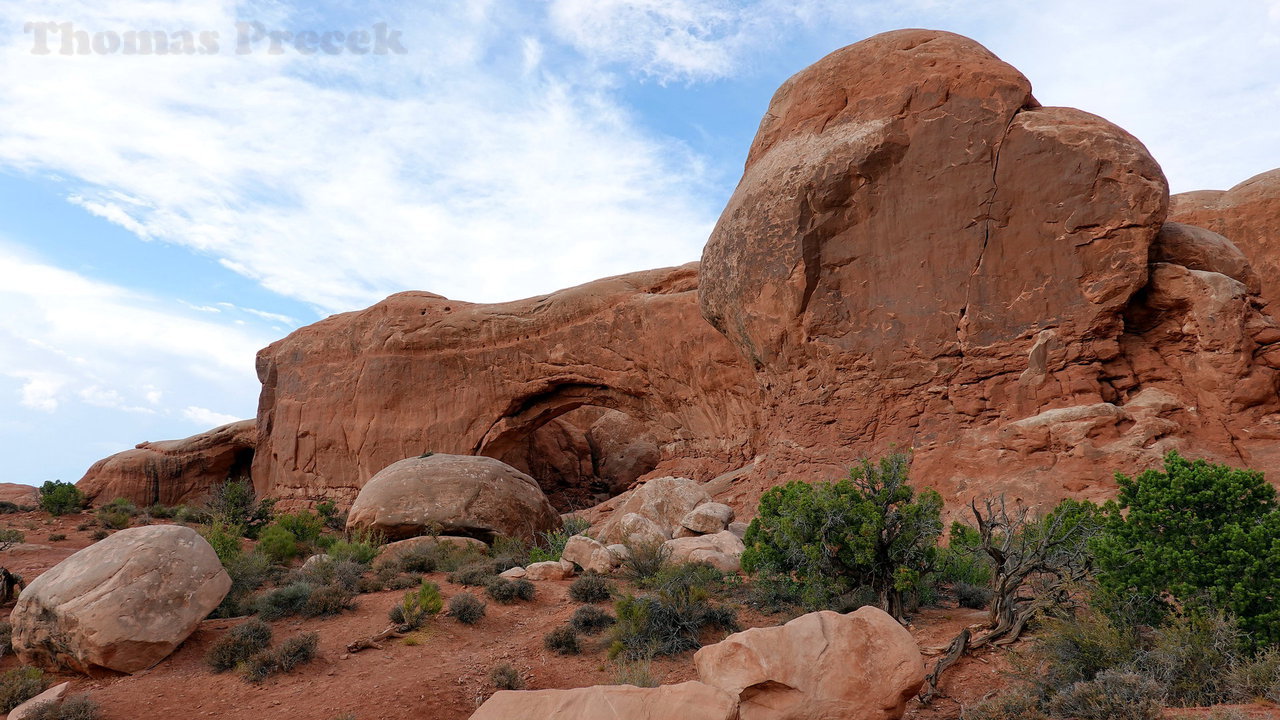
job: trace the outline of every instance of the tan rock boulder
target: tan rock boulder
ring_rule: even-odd
[[[39,503],[39,493],[37,488],[33,486],[15,483],[0,483],[0,502],[9,502],[21,507],[37,507]]]
[[[70,682],[64,682],[49,688],[43,692],[17,706],[8,713],[6,720],[27,720],[32,717],[40,706],[47,704],[61,705],[71,687]]]
[[[93,464],[76,485],[90,502],[102,503],[123,497],[143,507],[156,503],[171,505],[197,502],[206,497],[211,489],[228,481],[249,478],[257,439],[256,421],[251,419],[232,423],[184,439],[141,443],[134,448],[105,458]]]
[[[461,549],[470,549],[483,552],[487,550],[488,545],[482,541],[471,537],[467,537],[443,535],[439,536],[425,535],[387,543],[381,547],[380,557],[393,557],[403,552],[439,544],[452,546]]]
[[[131,674],[147,668],[166,658],[223,599],[232,583],[209,544],[188,526],[156,525],[123,530],[76,553],[33,580],[21,594],[11,614],[14,650],[23,662],[54,670],[70,669],[88,673],[99,667]]]
[[[737,720],[737,701],[726,692],[699,682],[692,681],[673,685],[665,685],[653,688],[642,688],[626,685],[611,685],[561,690],[501,691],[494,694],[471,716],[470,720],[623,720]]]
[[[672,539],[663,544],[669,552],[669,560],[674,563],[706,563],[724,572],[737,572],[740,568],[740,558],[745,549],[742,539],[727,529],[716,533],[693,537]]]
[[[724,690],[739,700],[740,720],[891,720],[902,717],[907,703],[919,691],[925,676],[924,663],[913,637],[890,616],[877,608],[865,607],[845,616],[828,610],[804,615],[779,627],[755,628],[729,636],[722,642],[702,648],[693,657],[701,681]]]
[[[1251,294],[1258,294],[1261,289],[1261,280],[1254,271],[1248,259],[1235,244],[1225,237],[1207,229],[1175,222],[1165,222],[1152,245],[1150,261],[1179,265],[1191,270],[1220,273],[1242,283]]]
[[[574,576],[574,563],[565,560],[547,561],[532,563],[524,568],[525,572],[524,578],[531,581],[554,581],[567,579]]]
[[[460,535],[490,540],[500,535],[532,541],[538,533],[559,527],[560,519],[536,481],[502,462],[488,457],[434,454],[427,457],[408,458],[392,464],[370,479],[361,490],[348,514],[347,528],[374,530],[391,539],[401,539],[425,534],[433,530],[449,535]]]
[[[605,574],[611,572],[621,561],[602,543],[584,535],[575,535],[567,540],[561,560],[572,562],[584,571]]]
[[[700,482],[689,478],[663,477],[649,480],[630,492],[617,508],[612,517],[601,526],[595,535],[607,544],[627,542],[630,536],[640,530],[630,526],[623,528],[624,523],[635,524],[635,520],[626,521],[626,515],[638,515],[652,522],[661,534],[662,541],[671,538],[685,516],[697,506],[712,501]]]
[[[694,532],[702,534],[716,533],[725,530],[735,517],[734,509],[727,505],[715,502],[708,502],[697,506],[682,518],[680,525]]]
[[[649,545],[663,543],[671,536],[656,523],[645,516],[635,513],[627,513],[613,521],[600,531],[603,537],[607,531],[606,538],[612,540],[611,544]]]

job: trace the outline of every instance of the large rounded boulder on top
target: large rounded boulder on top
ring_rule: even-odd
[[[1204,228],[1226,237],[1248,257],[1261,279],[1262,297],[1270,304],[1280,300],[1280,168],[1251,177],[1226,191],[1206,190],[1181,193],[1171,198],[1169,219]]]
[[[184,439],[141,443],[132,449],[117,453],[94,463],[76,485],[90,501],[106,502],[123,497],[143,507],[157,503],[175,505],[202,500],[213,488],[229,481],[250,477],[257,436],[257,422],[251,419],[231,423]]]
[[[211,546],[192,529],[184,526],[156,525],[123,530],[76,553],[33,580],[21,594],[11,614],[13,648],[23,662],[54,670],[73,670],[88,673],[101,668],[127,673],[142,671],[167,657],[223,599],[232,584]]]
[[[701,682],[723,689],[740,701],[740,720],[889,720],[902,717],[907,703],[924,683],[925,671],[922,657],[912,636],[888,614],[870,606],[845,615],[830,611],[807,614],[778,627],[754,628],[730,636],[719,643],[702,648],[693,657]]]
[[[647,688],[624,685],[593,686],[584,688],[525,691],[500,691],[494,694],[471,716],[469,720],[510,720],[517,717],[523,720],[737,720],[737,701],[724,691],[698,682],[691,682]]]
[[[347,529],[374,529],[393,541],[434,532],[477,538],[488,541],[499,535],[529,540],[560,525],[560,518],[535,480],[502,462],[489,457],[437,454],[398,461],[374,475],[361,489],[348,514]]]
[[[678,529],[686,515],[700,505],[712,501],[701,482],[688,478],[662,477],[648,480],[638,487],[611,500],[616,506],[610,518],[598,528],[596,535],[604,544],[636,542],[661,542],[671,538]],[[643,535],[636,530],[636,522],[651,529]]]

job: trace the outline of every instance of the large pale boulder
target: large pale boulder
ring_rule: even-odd
[[[664,545],[668,551],[670,561],[676,563],[706,563],[724,572],[737,572],[740,568],[740,559],[745,549],[742,539],[729,530],[723,530],[717,533],[669,540]]]
[[[705,534],[719,532],[725,530],[735,517],[735,512],[731,507],[722,503],[708,502],[698,506],[685,515],[681,522],[683,527],[696,533]]]
[[[222,600],[232,584],[211,546],[191,528],[174,525],[154,525],[123,530],[76,553],[33,580],[21,594],[11,614],[13,646],[21,661],[53,670],[70,669],[88,673],[99,667],[131,674],[147,668],[166,658]]]
[[[562,556],[562,560],[573,563],[585,571],[603,574],[610,572],[621,562],[610,549],[598,541],[583,535],[575,535],[567,540]]]
[[[574,575],[574,564],[566,560],[546,561],[532,563],[525,567],[524,579],[532,581],[555,581],[568,579]]]
[[[135,448],[115,454],[94,463],[76,484],[89,501],[100,503],[123,497],[143,507],[156,503],[171,505],[198,502],[206,497],[211,489],[230,480],[247,480],[250,476],[257,437],[257,421],[250,419],[232,423],[183,439],[140,443]]]
[[[627,536],[636,531],[626,525],[626,515],[638,515],[652,522],[662,535],[662,541],[671,538],[687,514],[697,506],[712,501],[701,482],[688,478],[662,477],[649,480],[631,492],[610,517],[599,529],[595,535],[607,544],[633,541]]]
[[[888,614],[874,607],[864,607],[848,615],[827,611],[807,614],[778,627],[754,628],[730,636],[720,643],[704,647],[693,658],[701,681],[722,689],[740,700],[740,720],[892,720],[902,717],[907,703],[920,689],[925,675],[924,661],[912,636]]]
[[[559,527],[560,519],[536,481],[502,462],[488,457],[434,454],[424,457],[409,458],[392,464],[370,479],[361,490],[348,514],[347,529],[373,529],[392,539],[401,539],[434,532],[472,537],[489,541],[500,535],[532,541],[537,534]]]
[[[628,685],[611,685],[561,690],[501,691],[494,694],[471,716],[470,720],[630,720],[737,720],[737,701],[726,692],[702,683],[692,681],[673,685],[665,685],[653,688],[641,688]]]

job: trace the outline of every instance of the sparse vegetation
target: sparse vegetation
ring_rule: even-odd
[[[30,720],[98,720],[101,716],[101,707],[86,694],[78,694],[67,697],[63,702],[44,702],[34,706],[26,716]]]
[[[450,582],[467,586],[480,586],[487,585],[497,574],[491,562],[486,560],[473,562],[457,569],[449,574],[448,578]]]
[[[291,531],[280,525],[272,524],[262,529],[258,536],[257,550],[277,563],[286,563],[294,559],[301,550],[298,539]]]
[[[65,541],[68,537],[63,533],[52,533],[47,537],[48,541],[53,542],[58,542]]]
[[[533,599],[536,591],[535,586],[530,581],[523,579],[510,579],[499,577],[491,577],[485,585],[486,593],[497,602],[504,604],[509,604],[519,601],[528,601]]]
[[[627,544],[628,553],[621,566],[621,574],[626,579],[643,586],[651,579],[668,567],[670,552],[666,545],[661,542]]]
[[[563,625],[545,634],[544,639],[544,645],[547,649],[560,655],[577,655],[581,653],[581,645],[576,631],[571,625]]]
[[[85,498],[83,494],[74,484],[57,480],[52,480],[44,482],[39,491],[39,501],[41,509],[55,516],[79,512],[85,505]]]
[[[582,603],[596,603],[608,601],[612,597],[613,591],[612,585],[607,578],[595,573],[587,573],[574,580],[569,589],[569,598]]]
[[[436,584],[423,579],[418,589],[406,593],[399,605],[393,607],[388,614],[389,619],[398,625],[400,632],[406,632],[418,629],[429,619],[440,613],[444,606],[443,600],[439,588]]]
[[[462,593],[450,598],[448,605],[449,615],[459,622],[466,625],[473,625],[479,622],[486,614],[486,607],[485,603],[469,593]]]
[[[575,535],[584,533],[590,528],[590,524],[586,519],[576,515],[568,515],[563,518],[561,529],[538,534],[537,543],[528,551],[528,562],[553,561],[560,560],[569,538]]]
[[[704,630],[712,628],[731,632],[738,629],[736,615],[732,609],[710,603],[711,590],[723,577],[719,572],[705,565],[678,565],[658,574],[653,580],[654,593],[637,597],[625,596],[615,604],[616,623],[612,635],[611,657],[632,661],[662,655],[672,655],[701,647],[701,636]]]
[[[306,633],[286,640],[273,650],[264,650],[251,657],[245,664],[245,678],[251,682],[258,683],[275,674],[289,672],[296,668],[313,660],[317,654],[319,637],[317,633]]]
[[[0,712],[7,713],[19,705],[44,691],[47,683],[44,673],[41,669],[29,666],[21,666],[0,674]]]
[[[520,673],[514,666],[509,663],[501,663],[493,668],[490,674],[490,680],[496,690],[525,690],[526,684]]]
[[[571,617],[570,624],[578,631],[584,634],[594,635],[615,624],[615,618],[607,612],[593,605],[586,605],[578,608]]]
[[[15,545],[20,544],[25,542],[25,535],[21,530],[6,528],[0,530],[0,552],[6,551]]]
[[[133,519],[139,515],[139,511],[135,504],[125,498],[119,497],[97,508],[95,515],[100,525],[105,528],[118,530],[128,528],[132,523]]]
[[[270,625],[258,618],[252,618],[232,629],[212,645],[205,658],[208,665],[216,672],[224,672],[233,669],[269,646],[272,638],[272,631]]]
[[[207,511],[210,519],[224,523],[228,527],[241,527],[247,537],[256,538],[260,530],[271,522],[274,510],[275,499],[257,500],[252,484],[245,480],[234,480],[217,487],[212,491],[208,504]],[[174,517],[181,522],[204,522],[196,511],[181,507]],[[192,519],[184,520],[184,516]]]

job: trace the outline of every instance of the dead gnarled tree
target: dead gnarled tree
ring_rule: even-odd
[[[988,645],[997,646],[1010,644],[1017,640],[1030,620],[1047,609],[1071,606],[1073,589],[1091,573],[1091,563],[1088,542],[1101,528],[1099,507],[1087,502],[1065,501],[1044,517],[1037,517],[1025,506],[1009,508],[1004,497],[987,498],[980,508],[976,499],[970,504],[980,539],[976,552],[984,553],[992,560],[994,571],[992,585],[993,595],[987,621],[976,634],[966,628],[953,640],[927,677],[921,700],[927,703],[935,696],[942,673],[965,654]]]

